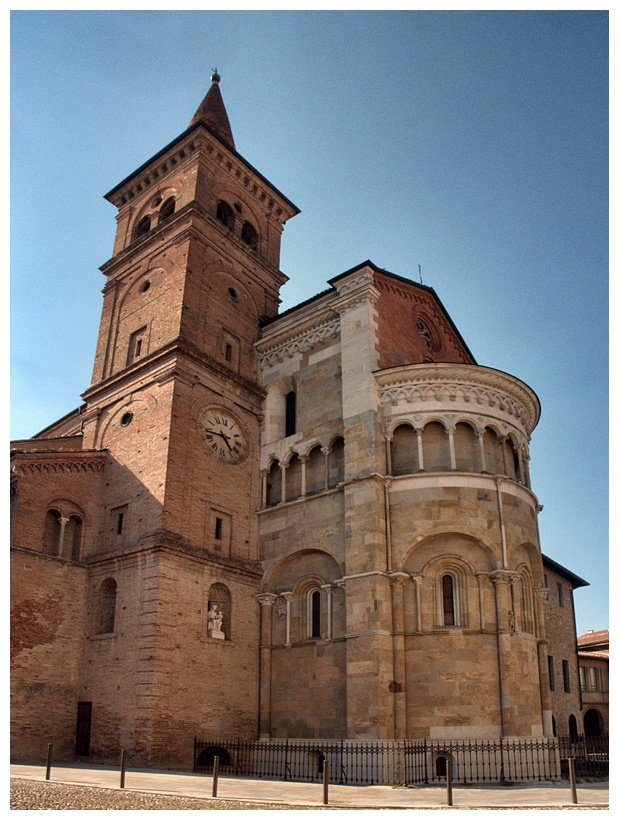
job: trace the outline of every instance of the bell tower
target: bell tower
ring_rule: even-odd
[[[194,734],[253,735],[257,726],[258,544],[255,511],[260,507],[259,442],[263,395],[255,347],[262,323],[278,314],[279,289],[286,279],[278,267],[283,224],[299,210],[237,152],[215,72],[210,89],[184,132],[105,195],[118,210],[113,257],[101,267],[106,280],[92,382],[84,394],[83,448],[107,451],[103,498],[95,543],[86,559],[90,565],[89,594],[94,625],[102,593],[111,577],[116,589],[116,623],[113,636],[88,643],[81,700],[92,702],[92,752],[104,754],[121,743],[148,764],[186,757]]]

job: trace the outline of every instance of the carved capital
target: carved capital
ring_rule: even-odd
[[[408,574],[403,572],[392,571],[387,573],[389,580],[390,585],[394,587],[402,586],[412,577]]]
[[[277,599],[276,595],[272,593],[263,593],[256,595],[256,599],[260,604],[262,606],[273,606],[273,605]]]
[[[516,577],[515,573],[508,570],[495,570],[488,575],[495,586],[504,585],[511,585]]]

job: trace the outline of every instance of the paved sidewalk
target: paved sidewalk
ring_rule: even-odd
[[[573,806],[569,782],[549,783],[544,782],[510,787],[466,786],[453,785],[453,808],[485,809],[596,808],[608,808],[609,795],[608,782],[577,784],[578,806]],[[447,807],[446,789],[434,787],[346,786],[331,784],[328,791],[330,807],[376,809],[397,808],[435,809]],[[219,777],[217,799],[240,800],[259,803],[284,803],[291,806],[323,806],[323,783],[302,783],[226,777]],[[127,768],[125,776],[125,790],[190,797],[212,798],[212,777],[200,774]],[[120,768],[111,766],[58,764],[52,767],[51,781],[63,783],[110,788],[120,788]],[[11,764],[10,776],[27,779],[45,780],[46,766]]]

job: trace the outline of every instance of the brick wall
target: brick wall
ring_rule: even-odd
[[[11,552],[11,752],[14,758],[22,761],[45,762],[48,743],[53,743],[55,759],[66,759],[72,757],[75,747],[79,670],[84,630],[86,587],[86,568],[17,548]]]

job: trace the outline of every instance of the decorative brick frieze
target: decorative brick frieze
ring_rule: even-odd
[[[81,457],[72,456],[68,459],[65,453],[55,454],[34,454],[26,456],[20,454],[14,457],[11,469],[13,473],[20,475],[38,475],[60,473],[99,473],[103,471],[107,455],[104,451],[95,453],[86,453]]]

